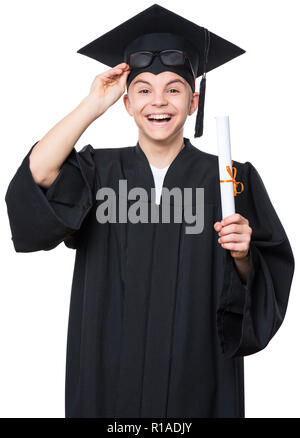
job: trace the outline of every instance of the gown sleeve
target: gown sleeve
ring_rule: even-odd
[[[29,167],[29,156],[37,141],[30,149],[8,186],[5,198],[14,247],[16,252],[29,252],[53,249],[63,241],[67,247],[76,249],[78,233],[93,203],[93,191],[95,176],[95,167],[93,157],[95,151],[91,145],[84,146],[78,153],[74,148],[62,165],[59,173],[49,188],[43,188],[35,182]]]
[[[236,211],[248,219],[252,232],[249,250],[250,270],[246,284],[241,279],[229,250],[225,249],[224,259],[225,261],[223,282],[217,310],[217,329],[222,352],[227,357],[234,357],[251,355],[265,348],[282,324],[286,312],[294,270],[294,258],[288,238],[271,202],[262,180],[258,172],[250,162],[246,162],[243,166],[243,173],[244,192],[236,196]]]

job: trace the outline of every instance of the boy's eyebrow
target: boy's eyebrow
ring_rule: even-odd
[[[174,79],[170,81],[166,84],[166,86],[176,82],[180,82],[181,83],[185,86],[185,84],[182,80],[178,79]],[[152,85],[149,82],[141,79],[138,79],[133,85],[133,86],[137,84],[138,83],[144,83],[150,85]]]

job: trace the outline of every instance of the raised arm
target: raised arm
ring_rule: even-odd
[[[106,111],[124,93],[129,67],[124,63],[95,77],[89,94],[74,110],[58,123],[38,142],[34,144],[26,155],[13,178],[10,182],[5,197],[14,247],[17,252],[30,252],[55,248],[62,241],[70,248],[78,248],[83,223],[87,217],[94,203],[94,186],[96,171],[93,155],[94,151],[91,145],[86,146],[78,152],[74,147],[75,143],[90,123]]]
[[[127,76],[129,72],[129,66],[123,63],[95,77],[91,87],[89,95],[84,98],[77,107],[60,121],[34,146],[29,157],[29,164],[31,172],[35,182],[43,188],[48,188],[56,178],[62,165],[74,147],[76,143],[82,134],[92,122],[102,115],[124,92]]]

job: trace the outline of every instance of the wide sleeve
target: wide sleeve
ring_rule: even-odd
[[[93,194],[95,177],[94,150],[91,145],[87,145],[78,152],[74,148],[61,167],[58,175],[49,188],[43,188],[34,181],[29,165],[29,156],[37,141],[30,149],[8,186],[5,198],[14,247],[16,252],[30,252],[42,250],[49,250],[54,248],[63,241],[67,247],[76,249],[77,236],[85,218],[93,205]]]
[[[294,258],[288,238],[271,202],[260,175],[250,162],[245,162],[243,166],[241,181],[245,184],[244,191],[236,196],[236,211],[248,219],[252,232],[249,250],[250,269],[246,285],[241,280],[229,250],[224,250],[224,274],[217,312],[217,329],[222,352],[227,357],[233,357],[251,355],[265,348],[282,324],[287,308],[289,296],[294,270]]]

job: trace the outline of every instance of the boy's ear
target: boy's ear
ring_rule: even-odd
[[[194,92],[190,103],[189,114],[190,115],[191,115],[195,112],[198,107],[199,101],[199,92]]]
[[[130,102],[128,94],[124,94],[123,97],[123,99],[124,105],[126,109],[130,116],[133,116],[133,112],[132,114]]]

